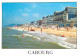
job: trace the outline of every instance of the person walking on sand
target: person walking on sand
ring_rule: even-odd
[[[57,24],[57,30],[59,30],[59,26]]]
[[[41,29],[41,34],[42,32],[42,27]]]
[[[28,30],[29,32],[29,28],[28,26]]]
[[[69,30],[69,27],[67,25],[66,29]]]

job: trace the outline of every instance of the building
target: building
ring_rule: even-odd
[[[38,20],[37,23],[38,28],[40,26],[42,26],[42,20]]]
[[[49,15],[47,18],[47,25],[53,25],[53,15]]]
[[[31,25],[34,25],[34,21],[33,22],[32,20]]]
[[[48,16],[42,18],[42,26],[45,26],[45,27],[51,27],[52,26],[66,27],[69,26],[69,27],[77,26],[77,8],[76,7],[66,7],[65,10],[62,11],[55,11],[53,15],[48,15]],[[75,20],[74,19],[75,19]],[[73,20],[74,20],[74,21]]]
[[[75,7],[66,7],[64,11],[58,11],[54,12],[54,16],[55,20],[54,19],[53,24],[55,24],[59,26],[60,27],[64,27],[69,26],[73,27],[71,25],[72,21],[70,21],[74,18],[77,19],[77,8]],[[77,25],[77,21],[73,24],[75,24],[76,23]],[[74,26],[76,25],[72,25]]]
[[[47,26],[47,17],[43,17],[42,20],[42,26],[45,27]]]
[[[37,27],[37,22],[36,21],[32,21],[31,24],[32,25],[36,27]]]
[[[54,16],[53,15],[49,15],[47,16],[42,18],[42,25],[46,27],[50,27],[54,25],[53,24]]]

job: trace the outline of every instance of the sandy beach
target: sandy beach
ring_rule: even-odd
[[[55,27],[55,29],[49,28],[45,28],[47,29],[42,28],[42,32],[44,32],[48,34],[53,34],[57,36],[61,36],[65,35],[63,36],[68,38],[69,36],[69,38],[73,37],[76,38],[76,29],[72,29],[68,30],[64,29],[61,28],[57,30]],[[36,31],[40,31],[41,33],[41,28],[37,28],[33,27],[34,28],[29,28],[30,31],[30,29],[34,29]],[[28,29],[27,27],[25,30],[29,30]]]
[[[76,38],[77,40],[77,38],[76,34],[77,36],[76,29],[77,28],[73,28],[71,29],[70,27],[68,31],[66,28],[58,28],[60,29],[54,28],[55,29],[49,28],[44,28],[32,27],[18,27],[15,29],[21,29],[25,31],[30,31],[32,29],[35,31],[44,32],[48,34],[53,35],[60,36],[64,38],[67,38],[65,41],[72,44],[76,44],[77,42]],[[15,27],[14,26],[14,28],[15,28]]]
[[[67,38],[65,41],[72,44],[77,44],[77,37],[76,34],[77,36],[76,32],[77,34],[76,29],[71,29],[67,30],[63,28],[58,29],[58,31],[55,27],[55,29],[50,29],[52,28],[44,29],[43,27],[42,32],[46,32],[48,34],[59,36],[61,36]],[[41,29],[39,28],[32,28],[36,30],[34,31],[41,31]]]
[[[32,29],[35,31],[45,32],[45,33],[54,35],[59,36],[63,36],[69,38],[74,38],[72,37],[76,38],[77,37],[76,34],[77,30],[76,32],[77,29],[73,29],[75,28],[71,29],[68,30],[64,28],[58,28],[60,29],[54,28],[56,29],[48,28],[44,28],[32,27],[27,28],[29,27],[18,27],[15,29],[20,29],[30,31]],[[15,28],[15,27],[14,26],[14,28]]]

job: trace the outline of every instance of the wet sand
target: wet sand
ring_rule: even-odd
[[[71,37],[70,39],[70,37],[65,40],[65,41],[72,44],[77,44],[77,38]]]

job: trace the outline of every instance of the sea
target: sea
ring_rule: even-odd
[[[58,36],[47,34],[43,32],[42,33],[37,31],[26,31],[28,30],[24,31],[20,29],[16,30],[18,29],[7,29],[7,27],[2,27],[2,49],[65,49],[74,48],[75,46],[76,45],[72,45],[68,43],[67,43],[64,41],[66,38],[59,36]]]

